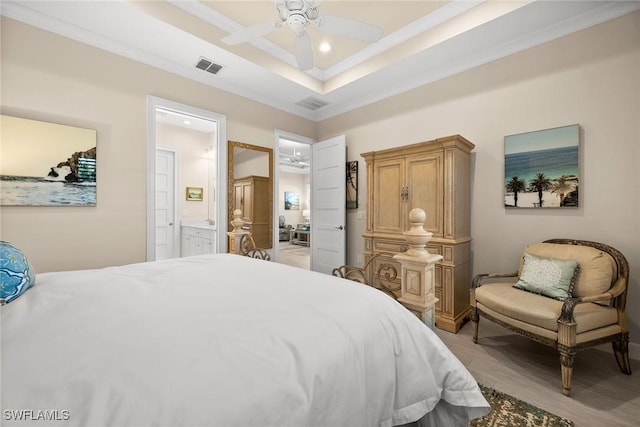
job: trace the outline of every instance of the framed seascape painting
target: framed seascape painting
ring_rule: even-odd
[[[300,198],[299,193],[291,192],[285,192],[284,203],[285,210],[299,210],[300,208]]]
[[[0,123],[2,146],[2,156],[0,160],[0,205],[47,206],[96,206],[96,148],[97,134],[96,130],[63,125],[9,116],[0,114]]]
[[[562,208],[579,206],[579,151],[580,129],[579,124],[507,136],[505,142],[504,205],[509,208]]]

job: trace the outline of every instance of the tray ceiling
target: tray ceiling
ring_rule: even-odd
[[[285,26],[250,42],[230,47],[220,40],[232,32],[278,17],[274,1],[186,1],[182,0],[132,1],[20,1],[2,0],[2,15],[230,92],[315,121],[323,120],[535,46],[640,9],[639,1],[330,1],[319,1],[319,15],[344,17],[376,25],[384,30],[383,38],[375,42],[369,43],[333,36],[328,38],[309,26],[308,32],[314,49],[314,68],[306,72],[298,70],[294,56],[291,30]],[[222,67],[216,74],[194,67],[202,57]],[[326,54],[319,51],[318,45],[328,41],[333,49]]]

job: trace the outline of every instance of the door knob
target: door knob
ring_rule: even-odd
[[[343,230],[345,228],[341,225],[336,227],[335,228],[339,230]]]
[[[173,226],[173,222],[169,222],[171,223],[168,223],[169,226]]]

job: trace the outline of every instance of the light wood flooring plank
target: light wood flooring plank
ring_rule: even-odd
[[[436,333],[467,368],[477,381],[573,421],[576,427],[607,426],[625,427],[640,426],[640,371],[628,376],[619,370],[610,345],[595,349],[590,349],[577,353],[574,364],[571,398],[562,394],[559,354],[556,350],[519,336],[481,317],[478,344],[472,342],[472,324],[468,321],[457,335],[436,328]],[[631,360],[631,370],[640,369],[640,361]]]

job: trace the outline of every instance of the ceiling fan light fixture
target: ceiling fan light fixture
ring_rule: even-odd
[[[300,36],[305,33],[305,29],[308,24],[308,20],[303,16],[299,14],[290,14],[286,21],[287,24],[292,30],[296,35]]]
[[[330,43],[326,41],[323,41],[319,46],[319,48],[320,52],[325,53],[327,53],[331,51],[332,47]]]
[[[368,42],[378,41],[382,36],[383,30],[377,26],[342,17],[320,16],[317,0],[274,0],[278,17],[276,21],[267,21],[243,28],[223,38],[223,42],[229,45],[233,45],[249,41],[266,35],[285,24],[294,32],[293,53],[299,70],[306,71],[313,69],[314,64],[312,43],[306,30],[310,23],[316,24],[321,33]],[[323,52],[328,52],[327,47],[331,45],[325,45]]]

